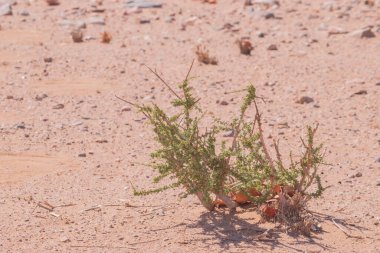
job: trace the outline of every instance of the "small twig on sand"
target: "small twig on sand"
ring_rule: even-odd
[[[80,212],[84,212],[94,210],[101,209],[102,205],[97,205],[83,210]]]
[[[74,206],[77,204],[69,203],[71,204],[66,204],[55,206],[52,205],[46,201],[39,201],[34,208],[31,213],[33,214],[37,207],[40,207],[49,211],[50,212],[52,212],[55,208],[64,207]],[[49,213],[54,216],[59,217],[59,215],[54,213]]]
[[[171,226],[163,228],[153,229],[149,230],[151,231],[155,231],[153,232],[158,231],[166,230],[170,229],[175,228],[177,227],[186,225],[186,223],[182,223],[184,222]]]
[[[65,207],[69,207],[77,205],[78,204],[71,203],[70,204],[66,204],[55,206],[55,208]]]
[[[127,202],[124,204],[126,207],[134,207],[139,208],[139,207],[143,208],[148,207],[162,207],[162,205],[133,205],[129,203],[128,204],[128,200],[124,199],[119,199],[119,201],[123,202]]]
[[[55,207],[47,202],[45,201],[43,202],[38,202],[37,206],[45,209],[49,211],[53,211]]]
[[[58,218],[59,216],[60,218],[60,215],[53,212],[48,213],[53,216]]]
[[[271,237],[270,233],[269,233],[271,229],[268,229],[264,231],[260,234],[254,237],[254,239],[261,241],[276,241],[276,239],[272,238]]]
[[[46,217],[39,215],[35,215],[34,217],[44,219],[48,219]]]
[[[162,207],[158,205],[132,205],[128,203],[123,203],[125,204],[112,204],[102,205],[105,207],[119,207],[117,206],[124,207],[140,208],[151,207]]]
[[[38,204],[37,204],[32,211],[31,213],[32,215],[38,206]]]
[[[331,220],[335,226],[343,232],[347,237],[361,239],[365,239],[361,236],[352,235],[345,230],[340,226],[339,225],[332,217]]]
[[[146,65],[145,66],[162,82],[178,99],[182,99],[181,98],[171,87],[157,72],[157,71],[152,69]],[[192,62],[192,64],[191,67],[193,64]],[[191,71],[191,68],[190,69]]]
[[[308,210],[305,211],[313,215],[314,214],[321,216],[323,216],[327,218],[333,218],[333,216],[326,214],[314,211]]]
[[[97,245],[70,245],[70,247],[75,248],[101,248],[118,249],[126,249],[124,248],[136,250],[138,249],[130,246],[115,246]],[[147,243],[157,241],[160,239],[151,239],[153,240],[142,241],[138,242],[130,243],[127,245],[135,245]]]
[[[141,241],[139,242],[129,243],[129,245],[135,245],[147,243],[157,241],[160,239],[153,239],[151,240]]]
[[[69,247],[76,248],[106,248],[121,249],[125,248],[132,249],[136,250],[137,249],[133,247],[123,246],[113,246],[97,245],[72,245]]]

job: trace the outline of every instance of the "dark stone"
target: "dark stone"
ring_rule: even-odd
[[[306,104],[314,102],[314,99],[310,97],[306,96],[302,96],[298,101],[295,102],[301,104]]]

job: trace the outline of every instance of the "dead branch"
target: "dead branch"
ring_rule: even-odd
[[[335,226],[343,232],[347,237],[351,238],[364,239],[362,236],[351,235],[350,233],[345,230],[340,226],[339,225],[332,217],[331,220]]]
[[[128,244],[130,245],[135,245],[147,243],[157,241],[161,239],[156,238],[158,239],[155,239],[143,241],[131,243]]]
[[[276,171],[273,160],[270,155],[266,146],[263,133],[261,118],[261,115],[258,108],[256,101],[254,101],[255,108],[256,112],[256,117],[255,115],[258,125],[259,132],[260,138],[260,142],[262,146],[265,156],[268,161],[272,171],[271,180],[271,184],[274,185],[275,178],[274,178],[276,174]]]
[[[84,212],[88,211],[101,209],[102,205],[97,205],[83,210],[80,212]]]
[[[230,209],[234,209],[236,208],[238,204],[229,197],[224,194],[220,193],[215,193],[216,197],[224,202],[226,206]]]
[[[212,211],[214,210],[214,206],[210,201],[210,203],[206,200],[206,196],[201,192],[197,192],[196,195],[201,203],[207,210]]]
[[[97,245],[70,245],[70,247],[75,248],[107,248],[120,249],[127,248],[136,250],[137,248],[125,246],[113,246]]]
[[[55,207],[47,202],[45,201],[43,202],[38,202],[37,206],[47,210],[51,212],[52,211],[53,211]]]
[[[55,206],[55,208],[66,207],[76,206],[78,204],[71,203],[70,204],[66,204]]]
[[[164,80],[163,79],[157,72],[158,71],[153,70],[149,67],[146,64],[145,66],[162,82],[178,99],[182,99],[181,98],[171,87],[168,83]]]

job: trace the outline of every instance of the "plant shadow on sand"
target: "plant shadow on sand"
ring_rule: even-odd
[[[321,244],[321,239],[315,236],[311,237],[306,237],[296,233],[286,233],[287,236],[292,237],[293,242],[289,243],[283,243],[280,239],[285,232],[279,229],[268,229],[261,227],[259,222],[253,223],[247,222],[247,219],[240,218],[235,211],[219,211],[215,212],[210,212],[202,214],[196,223],[188,226],[188,228],[202,228],[202,235],[210,238],[199,239],[205,244],[210,244],[206,241],[212,241],[217,240],[220,247],[224,250],[229,250],[232,246],[235,248],[247,248],[250,244],[254,247],[269,251],[279,248],[286,251],[297,252],[305,252],[301,249],[307,244],[316,246],[321,250],[333,250],[333,248]],[[297,249],[294,245],[297,245],[301,247]]]

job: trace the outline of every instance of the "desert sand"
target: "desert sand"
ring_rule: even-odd
[[[301,0],[258,1],[220,0],[214,4],[191,0],[151,0],[163,4],[152,8],[136,8],[132,4],[142,2],[121,0],[85,1],[61,0],[59,5],[50,6],[43,0],[0,0],[0,252],[292,252],[380,252],[380,1],[348,0],[333,1],[315,0]],[[213,116],[229,119],[237,114],[243,94],[229,92],[244,89],[249,83],[254,84],[259,95],[268,101],[259,105],[263,113],[265,138],[280,138],[282,151],[301,151],[299,136],[304,135],[306,125],[319,123],[318,141],[325,144],[327,164],[321,168],[323,184],[329,187],[321,198],[310,202],[309,210],[324,214],[319,218],[322,231],[308,237],[280,232],[273,223],[261,223],[255,211],[239,208],[234,216],[224,209],[209,213],[193,196],[181,200],[179,190],[171,190],[154,195],[135,198],[131,184],[144,189],[152,187],[151,180],[155,173],[143,164],[149,163],[149,155],[156,145],[151,129],[145,118],[129,105],[114,96],[140,103],[156,103],[171,112],[170,99],[174,97],[147,68],[156,69],[164,79],[174,87],[182,81],[195,56],[197,45],[204,45],[218,62],[217,66],[195,62],[191,75],[195,95],[201,98],[200,104],[207,109],[206,122]],[[241,54],[235,41],[246,36],[254,48],[249,56]],[[80,26],[84,42],[74,44],[71,33]],[[109,44],[100,42],[103,31],[113,36]],[[304,96],[311,98],[308,103],[296,103]],[[343,220],[347,227],[335,226]]]

